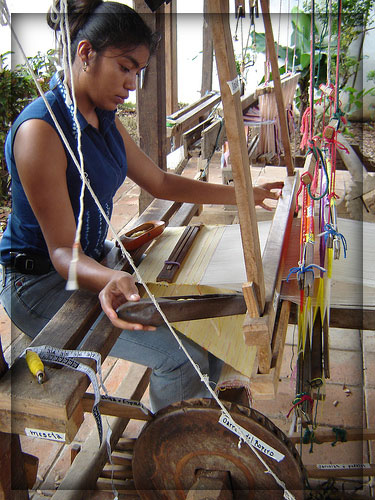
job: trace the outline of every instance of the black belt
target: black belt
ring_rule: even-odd
[[[23,274],[43,275],[48,273],[54,269],[50,259],[47,257],[40,255],[24,252],[26,253],[10,252],[10,260],[7,264],[7,266],[11,266],[19,272]]]

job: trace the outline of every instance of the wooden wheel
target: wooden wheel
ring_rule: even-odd
[[[219,498],[248,499],[283,499],[283,491],[277,484],[271,475],[265,473],[265,467],[246,443],[238,446],[239,440],[236,435],[218,422],[222,412],[214,400],[193,400],[172,405],[157,413],[154,420],[147,423],[136,442],[133,459],[133,473],[135,485],[141,498],[152,499]],[[306,475],[295,447],[282,432],[267,418],[255,410],[225,402],[226,406],[236,423],[265,443],[285,456],[282,460],[277,461],[264,454],[260,454],[271,469],[297,499],[302,499]],[[228,475],[228,485],[222,489],[230,490],[230,496],[191,496],[191,490],[200,488],[198,479],[202,472],[211,474],[214,472]],[[211,490],[218,489],[212,486]]]

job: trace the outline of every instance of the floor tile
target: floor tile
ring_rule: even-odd
[[[362,386],[363,382],[363,377],[362,354],[360,351],[349,351],[333,349],[330,349],[330,378],[332,382],[350,385],[358,385]]]
[[[364,351],[364,373],[365,387],[374,388],[375,388],[375,352],[368,352]]]
[[[364,352],[375,352],[375,332],[373,331],[365,330],[361,333],[363,333],[363,346]]]
[[[335,384],[327,384],[326,391],[326,400],[323,402],[319,402],[318,411],[318,420],[322,425],[338,427],[344,427],[363,428],[364,422],[363,387],[337,385]]]
[[[340,329],[336,328],[329,328],[330,349],[353,350],[357,351],[361,350],[361,336],[359,330]]]

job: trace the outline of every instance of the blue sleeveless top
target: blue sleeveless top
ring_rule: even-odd
[[[123,140],[115,124],[115,111],[96,110],[99,121],[99,129],[93,128],[77,110],[77,118],[81,127],[81,141],[85,172],[92,188],[108,217],[112,214],[114,195],[126,177],[127,167],[126,154]],[[29,252],[48,257],[48,250],[40,226],[31,209],[19,178],[13,152],[14,139],[21,124],[30,119],[41,119],[52,125],[57,130],[42,98],[38,98],[25,108],[14,123],[7,137],[5,147],[5,156],[8,169],[11,175],[12,211],[0,244],[0,262],[5,265],[10,259],[9,252]],[[85,254],[97,260],[101,259],[108,227],[87,188],[84,197],[84,213],[81,240],[82,248]],[[46,97],[69,143],[77,158],[77,132],[73,117],[73,106],[67,102],[65,88],[57,73],[51,81],[51,90],[46,93]],[[66,175],[68,190],[76,221],[79,213],[79,201],[81,186],[80,174],[65,146],[67,165]]]

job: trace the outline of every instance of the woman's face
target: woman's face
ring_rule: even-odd
[[[143,44],[131,50],[127,51],[123,49],[112,48],[108,48],[99,54],[96,54],[93,60],[89,61],[89,69],[85,74],[88,84],[86,88],[89,99],[95,107],[107,110],[115,110],[118,105],[123,103],[129,97],[129,91],[135,90],[137,77],[143,69],[147,66],[150,55],[148,48]]]

